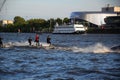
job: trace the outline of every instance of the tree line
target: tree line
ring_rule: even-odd
[[[2,25],[1,23],[0,26],[0,32],[18,32],[18,30],[22,32],[37,32],[35,31],[40,32],[52,32],[54,28],[54,27],[56,24],[57,23],[59,25],[64,24],[62,23],[67,24],[69,23],[69,18],[67,18],[67,17],[63,19],[59,18],[55,19],[53,18],[51,18],[47,20],[39,18],[40,19],[32,19],[26,20],[22,17],[20,16],[16,16],[15,15],[13,24],[7,24],[3,26]]]

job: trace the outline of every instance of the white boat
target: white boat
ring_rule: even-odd
[[[69,25],[63,25],[55,26],[54,29],[53,33],[63,34],[62,33],[64,34],[65,33],[83,33],[88,29],[81,24],[71,24]]]

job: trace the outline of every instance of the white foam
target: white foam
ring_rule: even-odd
[[[96,44],[88,46],[89,47],[83,47],[85,48],[73,46],[74,47],[62,47],[56,46],[58,47],[54,46],[54,49],[63,50],[70,50],[74,52],[79,52],[90,53],[88,52],[97,53],[103,53],[114,52],[108,47],[107,47],[101,43],[96,43]],[[20,42],[12,42],[4,43],[4,47],[7,48],[17,46],[27,46],[30,44],[26,41],[22,41]],[[40,46],[41,44],[43,47],[47,47],[50,45],[44,42],[40,42]],[[33,44],[31,45],[36,46],[36,43],[34,42],[31,43]]]
[[[72,51],[75,52],[82,52],[89,53],[87,52],[99,53],[103,53],[112,52],[110,48],[107,47],[100,43],[96,43],[98,44],[87,46],[89,47],[82,48],[76,47],[72,47]]]
[[[18,47],[24,46],[28,46],[30,44],[26,41],[21,41],[19,42],[10,42],[4,43],[4,47],[7,48],[13,47],[16,46],[20,46]],[[50,45],[44,42],[40,42],[40,45],[43,46],[48,46]],[[31,45],[36,46],[36,43],[34,42],[31,43],[33,44]]]

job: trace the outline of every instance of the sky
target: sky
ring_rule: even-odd
[[[107,4],[110,4],[110,6],[120,6],[120,0],[6,0],[6,1],[2,8],[0,12],[0,20],[2,19],[13,20],[15,16],[20,16],[26,19],[27,21],[27,19],[38,18],[46,19],[55,18],[53,19],[59,18],[63,18],[68,17],[69,19],[71,12],[80,11],[101,11],[101,8],[107,6]],[[1,7],[4,0],[0,0],[0,7]]]

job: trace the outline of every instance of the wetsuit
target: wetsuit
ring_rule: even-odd
[[[35,37],[35,41],[37,46],[39,45],[39,35],[36,35]]]
[[[47,39],[47,43],[50,44],[52,43],[50,41],[51,39],[48,35]]]
[[[32,44],[31,40],[32,42],[32,39],[30,37],[28,40],[30,46]]]
[[[2,47],[3,46],[2,39],[0,36],[0,47]]]

